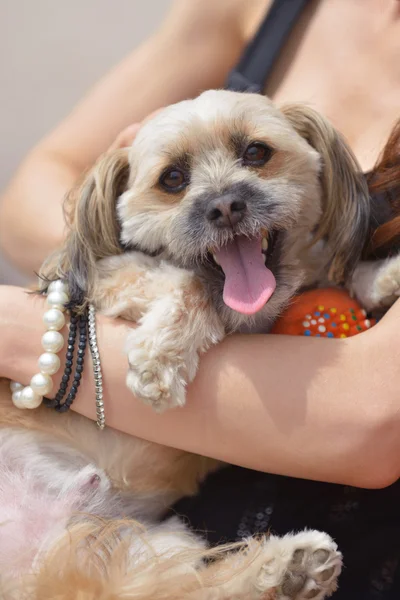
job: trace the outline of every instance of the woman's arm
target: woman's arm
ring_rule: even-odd
[[[398,478],[400,473],[400,421],[398,392],[400,353],[396,332],[400,327],[400,305],[396,305],[382,322],[366,333],[342,341],[284,336],[233,336],[201,357],[199,374],[189,389],[187,407],[158,415],[135,399],[125,386],[127,363],[123,348],[129,324],[98,317],[98,333],[103,372],[105,411],[108,425],[139,437],[259,470],[298,477],[373,488],[388,485]],[[37,368],[36,362],[39,355],[44,301],[37,297],[27,297],[23,289],[0,287],[0,374],[27,383]],[[93,374],[88,360],[74,410],[95,419]]]
[[[204,89],[223,85],[226,75],[239,56],[245,42],[244,37],[244,0],[175,0],[170,14],[160,29],[103,79],[59,126],[30,153],[11,182],[0,203],[0,237],[2,250],[22,269],[31,274],[38,269],[45,257],[59,245],[63,235],[62,199],[82,172],[94,163],[98,156],[106,150],[120,132],[131,123],[137,122],[157,108],[195,95]]]

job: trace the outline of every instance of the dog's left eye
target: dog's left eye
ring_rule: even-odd
[[[271,148],[265,144],[258,142],[254,142],[248,146],[246,150],[243,155],[243,163],[246,165],[261,166],[265,164],[271,157],[273,152]]]
[[[184,189],[188,184],[188,177],[184,172],[177,168],[169,168],[163,172],[160,178],[160,184],[164,189],[166,191],[172,193],[176,193]]]

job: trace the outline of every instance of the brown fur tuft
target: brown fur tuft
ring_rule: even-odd
[[[390,252],[392,246],[400,246],[400,119],[396,125],[369,179],[370,192],[373,194],[389,194],[389,200],[393,214],[393,218],[376,229],[373,233],[366,250],[366,256],[373,256],[377,250]],[[375,223],[372,223],[372,229]]]
[[[342,137],[325,118],[312,109],[303,105],[289,105],[282,108],[282,112],[297,132],[319,153],[322,163],[320,178],[322,189],[323,214],[314,238],[313,244],[322,239],[328,239],[331,254],[329,278],[336,283],[342,283],[348,280],[360,258],[362,248],[368,230],[369,216],[369,195],[367,185],[354,156]]]
[[[129,175],[128,150],[120,149],[104,155],[85,176],[81,185],[76,186],[65,199],[64,210],[70,232],[62,249],[50,258],[42,268],[41,275],[47,280],[62,278],[68,279],[72,303],[82,305],[91,298],[94,282],[96,262],[102,258],[121,254],[122,250],[119,238],[119,226],[116,213],[116,201],[126,188]]]

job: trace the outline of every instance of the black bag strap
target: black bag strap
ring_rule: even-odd
[[[274,0],[272,5],[255,36],[245,50],[238,64],[229,75],[225,87],[230,90],[262,93],[264,87],[269,75],[278,56],[292,29],[309,0]]]

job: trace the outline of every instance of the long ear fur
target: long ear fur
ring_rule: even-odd
[[[322,217],[315,235],[313,244],[322,239],[327,240],[327,252],[329,252],[329,280],[339,284],[345,282],[350,276],[360,258],[367,237],[370,207],[368,187],[360,168],[353,154],[342,137],[326,119],[310,108],[302,105],[289,105],[281,110],[293,127],[321,156]]]
[[[67,196],[64,205],[64,212],[69,230],[64,247],[57,252],[44,264],[40,274],[45,283],[58,278],[68,279],[71,301],[74,305],[83,306],[90,300],[95,276],[95,264],[102,258],[122,253],[119,237],[119,226],[116,214],[116,201],[125,189],[129,175],[128,150],[123,149],[104,154],[84,178],[82,184],[77,186]]]

